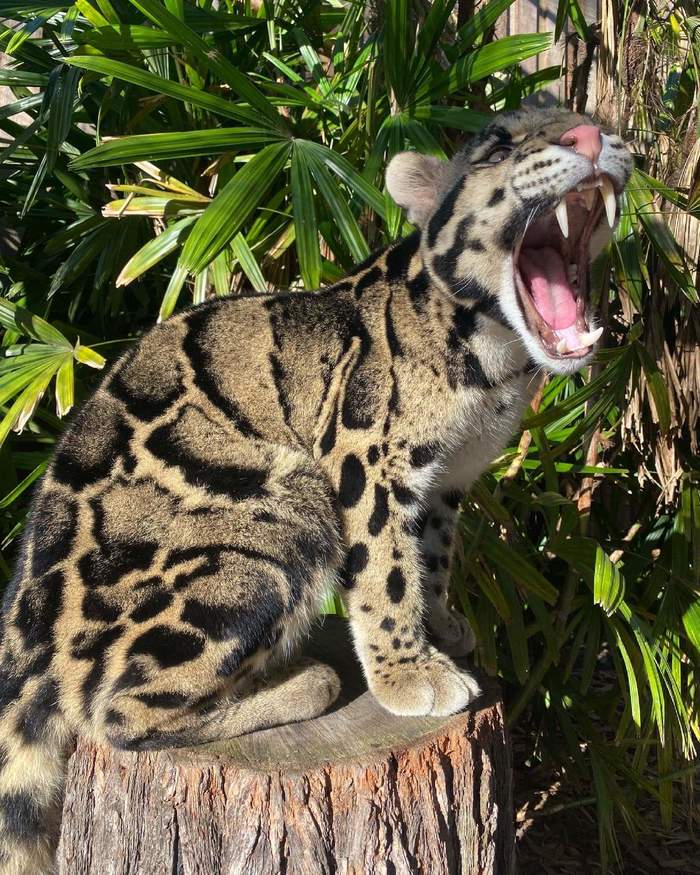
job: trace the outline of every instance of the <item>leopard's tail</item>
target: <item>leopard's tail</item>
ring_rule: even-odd
[[[3,633],[0,629],[0,875],[51,875],[55,870],[55,851],[60,822],[61,802],[71,735],[58,703],[58,687],[50,672],[50,652],[36,647],[27,647],[10,628]]]

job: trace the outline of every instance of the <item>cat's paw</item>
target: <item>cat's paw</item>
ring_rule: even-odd
[[[431,638],[439,650],[455,658],[463,657],[472,651],[476,644],[476,636],[469,622],[463,615],[441,605],[439,610],[435,610],[428,618],[428,626],[431,634]]]
[[[461,710],[482,693],[478,683],[469,673],[459,669],[450,658],[431,647],[428,653],[415,663],[396,666],[384,672],[382,676],[372,681],[371,690],[382,706],[394,714],[405,716],[427,715],[434,716],[448,716]]]
[[[301,657],[285,671],[277,688],[281,697],[287,702],[289,721],[302,721],[320,716],[334,703],[340,693],[341,681],[336,671],[329,666],[308,657]]]

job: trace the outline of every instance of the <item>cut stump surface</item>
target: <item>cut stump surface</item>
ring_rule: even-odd
[[[449,718],[398,718],[385,711],[364,688],[361,672],[350,647],[344,622],[330,617],[311,640],[308,652],[334,666],[343,680],[343,692],[333,711],[314,720],[261,731],[236,739],[199,748],[134,754],[80,740],[69,766],[58,857],[60,875],[327,875],[510,875],[515,870],[511,762],[498,693],[492,686],[470,710]]]

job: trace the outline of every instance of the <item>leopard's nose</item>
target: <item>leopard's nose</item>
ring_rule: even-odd
[[[560,145],[565,146],[572,147],[577,153],[585,156],[594,164],[596,164],[602,148],[600,129],[594,125],[579,125],[564,133],[560,139]]]

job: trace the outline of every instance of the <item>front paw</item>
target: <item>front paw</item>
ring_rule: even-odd
[[[382,706],[394,714],[404,716],[448,716],[461,710],[480,695],[481,691],[477,682],[470,674],[457,668],[450,658],[431,647],[416,663],[402,665],[387,669],[379,678],[372,681],[371,690]]]
[[[473,630],[468,621],[463,615],[446,607],[441,606],[439,610],[434,611],[428,618],[428,625],[435,644],[441,651],[455,658],[463,657],[474,649],[476,642],[476,637]]]

